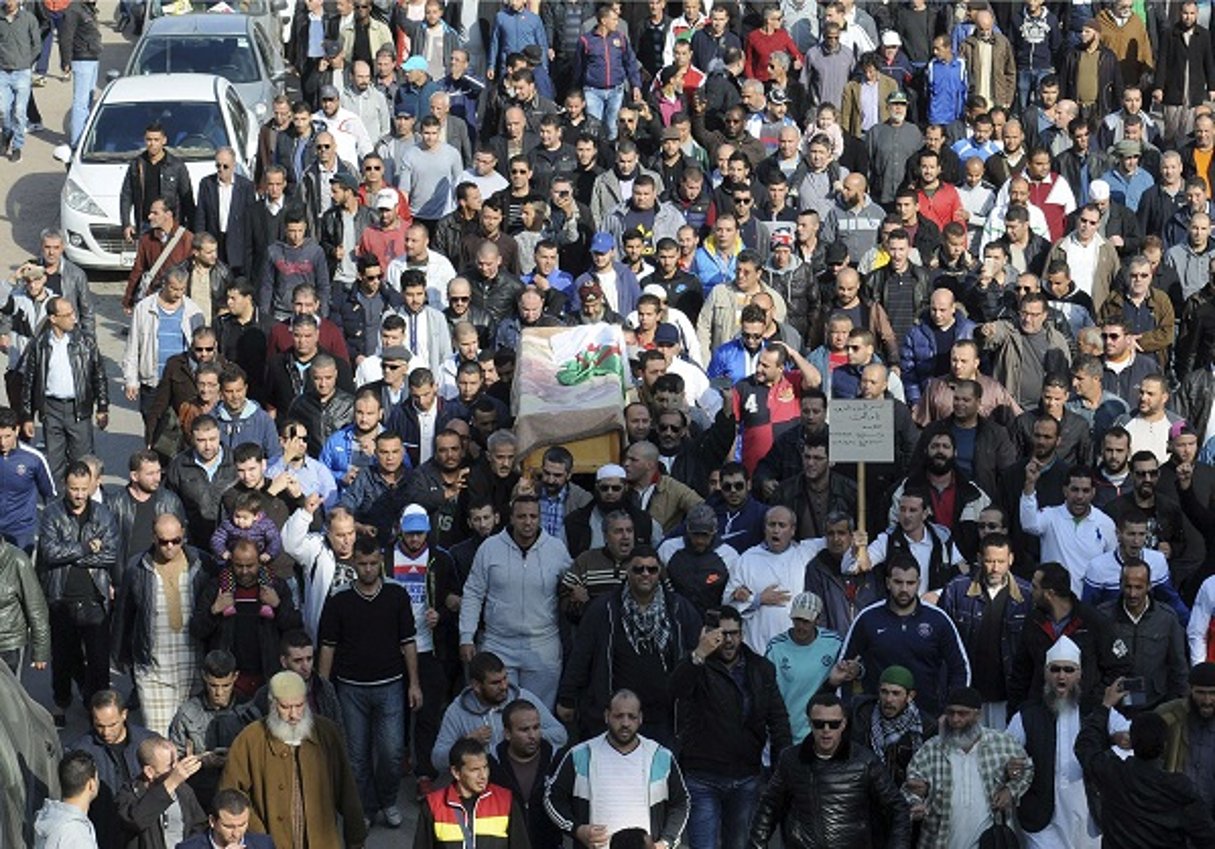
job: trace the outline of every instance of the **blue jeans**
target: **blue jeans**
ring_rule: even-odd
[[[588,87],[584,89],[587,105],[587,113],[602,122],[606,131],[609,140],[615,140],[617,133],[617,117],[623,102],[625,86],[622,84],[610,89],[594,88]]]
[[[1053,69],[1049,68],[1042,69],[1018,69],[1017,76],[1018,102],[1023,111],[1033,99],[1036,103],[1038,86],[1043,78],[1053,73]]]
[[[350,766],[357,782],[366,817],[372,817],[375,812],[396,804],[400,783],[400,769],[404,754],[406,713],[404,681],[397,681],[380,685],[358,686],[337,682],[337,688],[349,749]]]
[[[65,12],[51,12],[50,17],[51,27],[43,38],[41,51],[34,70],[40,75],[45,75],[49,68],[49,63],[52,46],[58,34],[64,18]]]
[[[73,97],[70,115],[70,146],[75,149],[83,132],[91,107],[98,77],[99,67],[99,60],[81,60],[70,62],[73,80]]]
[[[757,806],[761,777],[730,778],[699,772],[685,772],[684,778],[690,797],[690,814],[688,822],[688,845],[694,849],[708,849],[717,845],[719,831],[721,835],[721,849],[746,849],[751,820]]]
[[[4,135],[11,138],[11,145],[14,150],[19,150],[24,147],[27,124],[27,111],[30,97],[32,81],[32,70],[27,68],[11,71],[0,70],[0,120],[3,124]]]

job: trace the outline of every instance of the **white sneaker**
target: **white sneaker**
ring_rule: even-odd
[[[402,813],[396,805],[391,805],[382,810],[382,814],[386,825],[392,828],[397,828],[401,826],[403,821]]]

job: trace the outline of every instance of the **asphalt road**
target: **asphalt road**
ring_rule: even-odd
[[[58,79],[58,48],[54,47],[51,58],[52,72],[45,86],[32,90],[47,129],[28,136],[21,163],[14,164],[0,157],[0,194],[5,199],[0,219],[0,274],[9,275],[22,263],[37,254],[41,230],[59,225],[60,194],[67,170],[51,156],[54,146],[67,143],[67,120],[71,105],[72,83]],[[136,407],[123,396],[120,365],[128,322],[119,304],[126,275],[91,272],[89,277],[98,312],[98,340],[109,378],[111,413],[108,431],[96,433],[95,451],[105,464],[105,486],[123,485],[130,454],[141,447],[142,425]],[[417,807],[413,800],[413,779],[405,778],[400,806],[407,819],[401,829],[391,830],[380,825],[373,828],[366,847],[374,849],[411,845]],[[135,40],[128,34],[124,37],[103,26],[103,50],[99,80],[104,88],[106,71],[124,69]],[[22,677],[26,687],[43,705],[51,705],[49,672],[26,669]],[[68,713],[69,724],[61,736],[67,745],[85,731],[87,718],[78,703]],[[112,22],[116,1],[100,0],[101,22]],[[115,677],[115,685],[125,692],[131,687],[126,677]]]

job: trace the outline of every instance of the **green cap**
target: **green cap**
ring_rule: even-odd
[[[880,684],[889,684],[901,687],[906,690],[915,690],[915,685],[914,676],[906,667],[898,665],[893,665],[886,668],[882,673],[880,680]]]

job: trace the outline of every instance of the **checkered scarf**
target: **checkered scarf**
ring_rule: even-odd
[[[657,587],[649,605],[643,609],[637,602],[626,584],[622,589],[622,623],[626,637],[634,651],[639,655],[657,654],[665,659],[672,634],[663,591],[661,585]]]
[[[913,702],[909,702],[905,710],[889,721],[882,714],[879,705],[874,704],[871,720],[871,748],[881,761],[885,764],[887,749],[898,744],[905,737],[910,735],[911,751],[918,750],[922,742],[922,720],[917,707]]]

